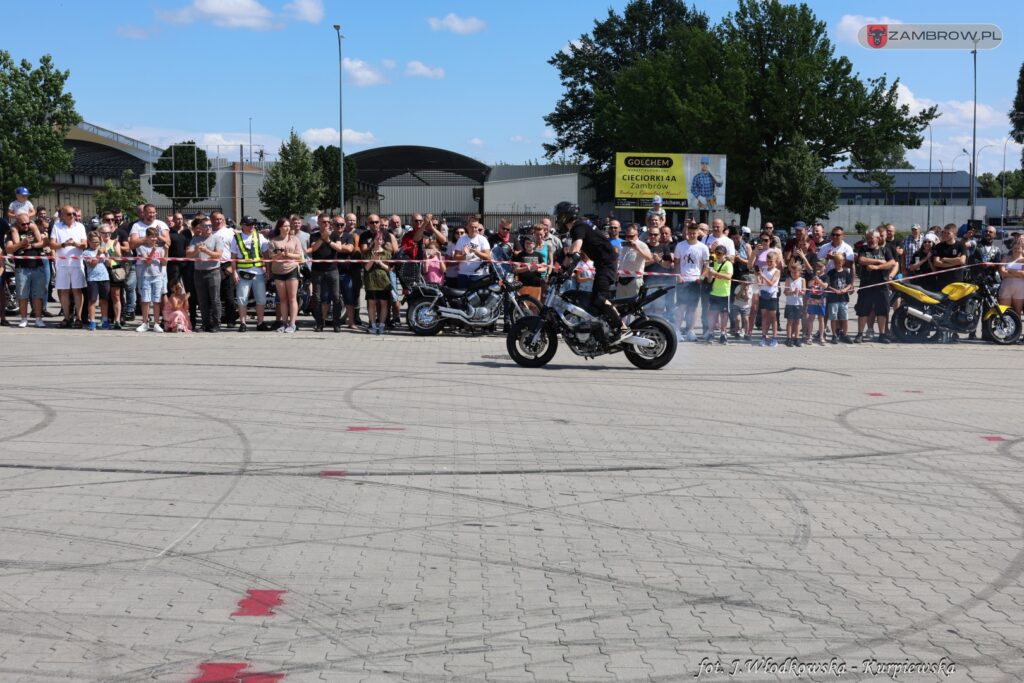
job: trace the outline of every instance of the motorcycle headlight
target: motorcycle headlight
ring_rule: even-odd
[[[512,272],[508,272],[504,274],[504,279],[505,283],[509,285],[513,285],[516,281],[516,276]]]

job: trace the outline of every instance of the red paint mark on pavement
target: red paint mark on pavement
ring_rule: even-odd
[[[866,394],[869,396],[876,397],[886,396],[885,395],[884,393],[872,392],[871,392]]]
[[[1006,440],[1004,437],[996,435],[989,435],[987,436],[983,436],[982,438],[987,441],[994,442],[1005,442]]]
[[[284,673],[248,673],[244,671],[249,665],[245,663],[199,663],[200,675],[192,679],[189,683],[276,683],[286,678]]]
[[[264,590],[250,589],[246,591],[250,596],[240,600],[238,604],[239,609],[230,616],[273,616],[272,607],[282,604],[281,594],[287,591],[279,590]]]
[[[404,431],[404,428],[394,427],[384,427],[362,426],[350,426],[345,430],[348,432],[357,432],[380,431]]]
[[[348,476],[347,470],[323,470],[320,474],[321,477],[344,477]]]

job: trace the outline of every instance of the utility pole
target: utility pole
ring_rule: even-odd
[[[342,43],[343,36],[340,32],[340,24],[334,24],[333,27],[337,33],[338,51],[339,89],[339,203],[339,211],[343,216],[345,212],[344,164],[343,137],[343,99],[342,76],[343,72]]]
[[[238,223],[245,214],[245,180],[244,157],[244,146],[239,144],[239,157],[240,203],[240,215],[236,217],[236,223]]]
[[[977,159],[976,148],[976,131],[977,109],[977,42],[975,42],[975,48],[972,52],[973,58],[973,109],[971,169],[970,188],[970,217],[973,221],[975,214],[976,170],[976,163]]]

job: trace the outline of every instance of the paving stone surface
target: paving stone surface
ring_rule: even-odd
[[[1024,425],[1024,350],[987,345],[764,348],[686,344],[662,372],[640,372],[619,356],[584,362],[562,348],[549,368],[525,371],[506,359],[503,339],[316,334],[176,335],[4,329],[0,436],[0,681],[495,681],[797,680],[1024,681]],[[251,591],[280,591],[278,605],[242,604]]]

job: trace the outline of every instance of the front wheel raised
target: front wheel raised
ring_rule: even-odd
[[[438,334],[443,328],[445,321],[438,311],[432,299],[419,298],[410,301],[407,311],[407,323],[415,335],[422,336],[432,336]]]
[[[987,317],[983,322],[983,333],[994,343],[1001,345],[1010,345],[1018,342],[1022,333],[1022,322],[1020,317],[1013,309],[1007,309]]]
[[[546,326],[541,318],[536,316],[528,316],[520,319],[513,324],[506,338],[506,344],[509,355],[520,366],[533,368],[545,366],[554,356],[557,350],[557,334]]]
[[[626,357],[637,368],[650,370],[662,368],[672,360],[677,348],[677,339],[670,326],[659,320],[648,319],[634,322],[631,326],[632,334],[653,342],[653,346],[638,346],[626,344],[623,350]]]

